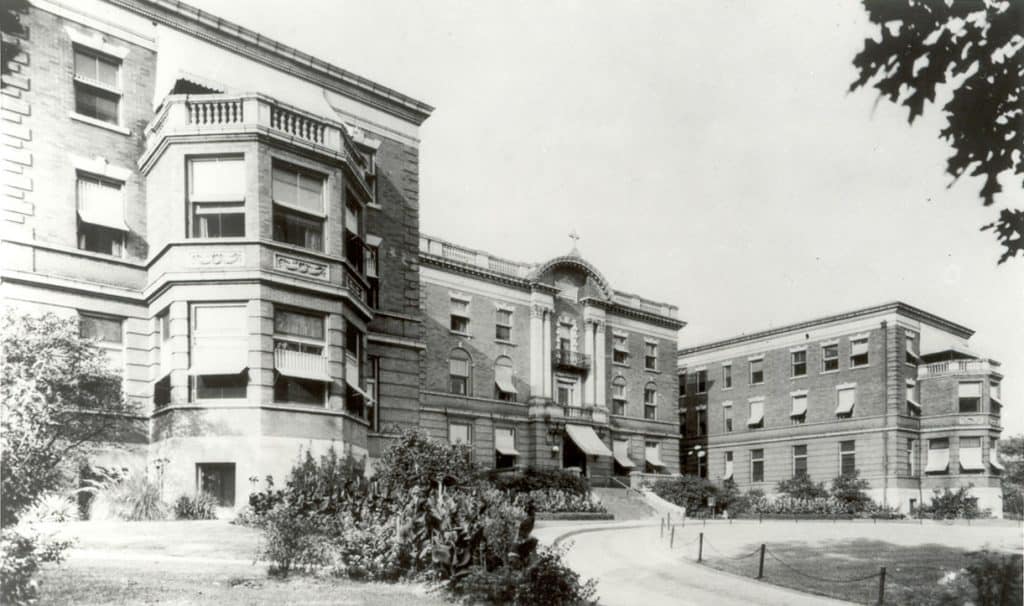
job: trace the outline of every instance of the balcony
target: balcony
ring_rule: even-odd
[[[313,380],[330,381],[330,376],[327,359],[323,355],[287,349],[280,347],[274,350],[275,368],[287,376]]]
[[[158,112],[146,129],[146,149],[139,166],[149,164],[165,138],[192,135],[214,135],[248,133],[261,133],[332,156],[345,162],[361,181],[366,191],[370,191],[368,183],[372,171],[368,161],[356,148],[344,126],[340,123],[319,117],[281,103],[261,94],[238,95],[170,95],[165,98]]]
[[[608,417],[607,412],[604,408],[569,406],[563,406],[564,417],[567,419],[580,419],[590,421],[597,423],[608,423]]]
[[[591,363],[590,356],[579,352],[557,348],[552,350],[552,358],[553,364],[557,367],[574,370],[581,370],[585,371],[590,369]]]
[[[923,379],[944,376],[967,375],[987,375],[996,370],[996,365],[987,360],[971,359],[964,359],[936,362],[918,366],[918,378]]]

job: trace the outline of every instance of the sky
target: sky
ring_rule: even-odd
[[[950,148],[936,136],[944,122],[936,106],[909,127],[905,112],[869,90],[847,93],[856,73],[850,62],[872,30],[860,4],[849,0],[759,1],[464,0],[291,1],[190,0],[193,4],[421,100],[437,108],[421,129],[421,231],[509,258],[537,263],[571,250],[570,230],[580,234],[579,249],[616,288],[677,305],[685,326],[679,344],[687,346],[898,299],[976,330],[971,349],[1003,363],[1004,435],[1024,432],[1024,258],[996,266],[1001,249],[990,232],[979,231],[1003,206],[1024,207],[1024,189],[1006,179],[998,207],[982,208],[976,179],[953,180],[943,172]]]

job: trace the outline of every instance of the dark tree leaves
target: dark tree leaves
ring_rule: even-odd
[[[938,87],[951,87],[954,96],[943,108],[947,123],[938,135],[952,146],[954,154],[948,159],[946,170],[955,180],[965,174],[985,178],[979,194],[985,206],[991,205],[1002,190],[998,177],[1008,171],[1024,185],[1024,102],[1021,95],[1024,67],[1024,2],[1015,0],[863,0],[870,22],[879,26],[879,40],[868,38],[853,62],[860,75],[850,86],[851,91],[870,85],[889,101],[907,107],[910,124],[923,113],[926,103],[934,103]],[[1004,250],[998,262],[1002,263],[1024,250],[1024,213],[1019,209],[1002,209],[997,220],[980,229],[993,231]]]

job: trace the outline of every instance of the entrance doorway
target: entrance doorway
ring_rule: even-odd
[[[221,507],[233,507],[235,502],[235,463],[199,463],[197,467],[197,489],[215,498]]]
[[[580,469],[582,476],[587,476],[587,456],[567,434],[563,435],[562,458],[562,464],[563,468],[575,467]]]

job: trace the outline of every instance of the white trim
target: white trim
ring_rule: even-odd
[[[760,401],[765,401],[765,396],[756,396],[748,398],[748,403]]]
[[[132,135],[130,130],[114,124],[95,119],[73,111],[69,111],[69,116],[71,119],[102,128],[127,136]]]
[[[497,310],[506,311],[510,312],[514,315],[516,311],[515,306],[499,301],[493,301],[494,305]]]
[[[650,344],[659,345],[659,341],[658,339],[645,336],[644,339],[645,344]]]
[[[129,53],[129,49],[124,47],[105,42],[100,34],[80,32],[75,28],[66,25],[64,29],[73,43],[83,46],[100,53],[117,58],[123,61]]]
[[[81,171],[89,174],[114,180],[126,183],[133,174],[131,169],[111,164],[103,157],[97,156],[91,159],[73,154],[69,154],[72,164],[76,171]]]
[[[708,366],[704,365],[703,366],[695,367],[692,372],[696,372],[707,371],[707,367]]]
[[[801,389],[803,390],[799,390],[791,391],[790,394],[791,397],[802,396],[806,396],[809,394],[809,390],[805,389]]]
[[[382,244],[383,240],[381,237],[375,235],[367,234],[366,237],[366,245],[371,247],[378,248]]]
[[[47,0],[30,0],[30,4],[37,8],[93,29],[107,33],[128,42],[153,51],[157,50],[156,39],[143,34],[125,29],[118,25],[82,14],[55,2]]]
[[[847,337],[850,339],[848,340],[853,340],[870,339],[870,333],[860,333]]]
[[[808,349],[808,345],[801,345],[797,346],[789,347],[789,351],[792,352],[807,351]]]
[[[453,291],[449,291],[449,298],[467,303],[471,303],[473,298],[469,295]]]
[[[846,383],[839,384],[835,386],[835,390],[838,391],[845,389],[855,389],[857,384],[854,382],[848,382]]]
[[[756,361],[763,360],[765,357],[765,353],[759,353],[761,354],[757,354],[749,356],[748,356],[747,360],[750,361]]]
[[[613,336],[622,337],[624,337],[628,339],[629,335],[630,334],[626,331],[617,329],[612,329]]]
[[[822,348],[827,347],[825,346],[838,345],[839,343],[839,339],[830,339],[826,340],[822,340],[818,345]]]
[[[731,400],[726,400],[721,403],[722,408],[727,407],[732,407],[733,405],[733,401]]]

